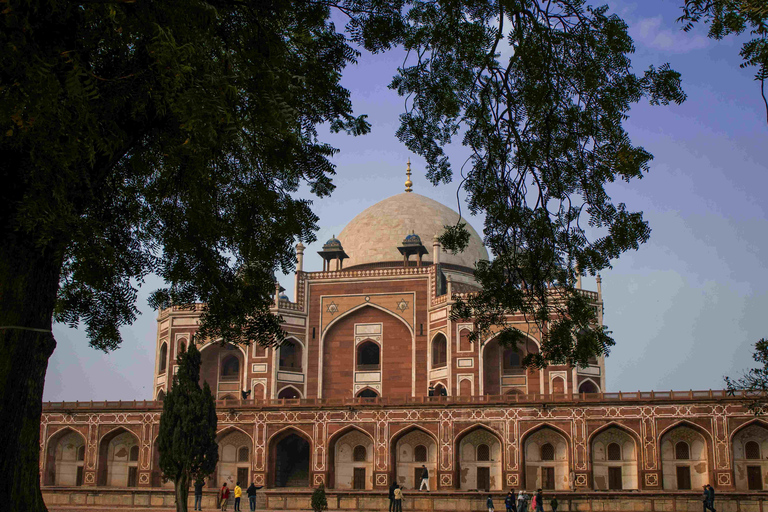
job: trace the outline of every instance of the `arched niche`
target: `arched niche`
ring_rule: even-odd
[[[411,379],[403,379],[402,375],[412,375],[413,332],[400,316],[370,304],[352,310],[333,320],[323,332],[321,340],[321,356],[318,360],[321,378],[319,395],[323,398],[332,399],[349,398],[354,384],[379,385],[380,396],[397,396],[410,395],[413,391]],[[361,376],[365,382],[353,382],[354,372],[358,371],[356,365],[358,342],[363,343],[367,340],[374,341],[380,346],[380,369],[370,371],[368,375]],[[363,332],[358,329],[362,325],[369,327]]]
[[[459,396],[464,396],[468,397],[472,395],[472,382],[470,378],[465,378],[460,380],[459,385]]]
[[[366,398],[371,399],[379,397],[379,395],[377,391],[369,387],[367,387],[357,392],[355,396],[359,398]]]
[[[671,428],[662,434],[660,442],[662,468],[663,476],[663,489],[668,490],[696,490],[701,489],[703,485],[710,483],[709,467],[708,444],[707,440],[699,428],[685,423],[681,423]]]
[[[374,482],[373,478],[374,466],[374,446],[372,437],[367,433],[357,428],[350,428],[334,436],[329,443],[329,453],[331,457],[331,471],[333,475],[332,488],[339,489],[372,490]]]
[[[636,439],[625,430],[617,426],[609,426],[593,436],[591,443],[592,471],[593,489],[598,490],[638,490],[638,445]]]
[[[466,328],[460,328],[458,334],[458,352],[471,352],[473,348],[469,336],[471,331]]]
[[[379,344],[371,340],[366,340],[357,345],[356,351],[356,371],[375,371],[381,369],[381,350]]]
[[[570,470],[569,459],[569,444],[565,435],[555,427],[545,426],[529,434],[524,439],[523,445],[524,455],[524,476],[525,488],[551,490],[569,490],[570,486],[569,479]]]
[[[579,384],[578,393],[592,394],[600,392],[599,386],[595,382],[590,379],[585,379]]]
[[[137,487],[138,480],[139,439],[134,433],[122,427],[118,427],[104,436],[99,443],[99,453],[97,469],[98,475],[97,483],[101,486],[120,487]]]
[[[280,399],[301,399],[302,395],[300,391],[295,387],[291,385],[286,385],[278,391],[277,398]]]
[[[304,433],[297,429],[289,427],[274,435],[270,438],[268,455],[269,459],[269,486],[279,488],[287,487],[294,488],[307,488],[310,484],[310,467],[311,439]]]
[[[483,395],[504,395],[511,388],[525,389],[530,393],[539,393],[541,373],[534,369],[525,369],[520,366],[521,361],[529,354],[539,353],[539,347],[535,340],[527,337],[518,346],[516,351],[514,347],[501,347],[496,337],[485,343],[481,349],[481,360],[480,369]]]
[[[442,368],[447,367],[447,341],[445,335],[442,333],[438,333],[433,339],[431,345],[431,369]]]
[[[222,345],[218,342],[211,342],[200,349],[201,355],[200,386],[207,381],[215,398],[221,400],[227,395],[231,395],[235,400],[240,398],[243,387],[243,376],[245,372],[245,357],[241,348],[231,344]]]
[[[278,366],[280,371],[295,372],[299,373],[302,372],[303,366],[303,344],[295,338],[287,338],[279,348],[278,351]]]
[[[158,374],[163,374],[166,372],[167,368],[168,350],[168,346],[167,342],[163,342],[160,347],[159,353],[158,370]]]
[[[228,428],[217,435],[217,441],[219,452],[219,460],[216,470],[216,484],[219,488],[226,482],[228,487],[234,488],[235,484],[239,481],[242,487],[247,487],[250,477],[251,460],[253,445],[251,437],[242,430],[235,428]]]
[[[417,489],[421,480],[422,467],[426,466],[429,473],[429,483],[430,489],[436,489],[437,444],[433,436],[420,428],[413,426],[400,432],[394,436],[390,443],[393,451],[392,456],[393,467],[395,471],[395,481],[407,489]]]
[[[766,424],[760,421],[754,421],[738,429],[732,436],[732,445],[733,463],[736,489],[743,491],[762,491],[768,489],[768,430]]]
[[[67,427],[57,432],[50,437],[47,443],[45,470],[43,476],[43,485],[68,486],[79,486],[83,485],[86,444],[85,439],[81,433]]]
[[[502,471],[502,462],[503,450],[501,441],[497,435],[486,428],[481,426],[476,426],[461,433],[457,438],[455,450],[458,475],[458,488],[462,490],[499,491],[503,490]]]

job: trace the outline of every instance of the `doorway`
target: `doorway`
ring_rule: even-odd
[[[608,467],[608,486],[609,490],[623,490],[622,479],[622,467]]]
[[[366,468],[355,467],[353,473],[353,489],[358,490],[364,490],[365,488],[366,472]]]
[[[301,437],[295,434],[290,434],[277,443],[275,447],[275,487],[309,487],[309,466],[310,450],[309,443]]]
[[[759,466],[747,466],[747,470],[748,490],[763,490],[762,479],[762,468]]]
[[[239,481],[243,487],[247,486],[248,484],[248,475],[249,471],[248,468],[244,467],[238,467],[237,470],[237,481]]]
[[[677,490],[691,490],[691,481],[690,466],[677,466],[676,470],[677,478]]]
[[[541,467],[542,475],[542,489],[553,490],[555,489],[555,467]]]
[[[490,468],[486,467],[477,467],[477,491],[490,491]]]

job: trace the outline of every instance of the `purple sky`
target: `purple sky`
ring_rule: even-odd
[[[643,210],[653,230],[650,241],[638,251],[626,254],[602,275],[606,322],[617,343],[606,362],[608,391],[722,388],[722,375],[736,375],[751,365],[751,344],[768,333],[765,315],[768,310],[768,226],[764,196],[768,183],[764,162],[768,161],[768,128],[758,85],[753,79],[754,70],[739,69],[741,38],[717,42],[707,39],[703,26],[687,35],[676,22],[681,2],[609,2],[610,7],[627,21],[637,49],[632,61],[636,72],[667,62],[682,73],[688,100],[682,106],[654,107],[642,103],[634,108],[625,126],[632,140],[655,155],[650,172],[643,180],[609,187],[615,201],[626,203],[630,210]],[[319,242],[307,248],[305,270],[321,269],[317,249],[365,208],[403,190],[405,162],[410,156],[414,173],[414,190],[456,209],[456,183],[433,188],[424,178],[424,161],[408,152],[394,136],[404,101],[386,87],[403,56],[397,52],[381,56],[363,55],[358,65],[346,70],[343,83],[351,90],[356,113],[367,113],[374,130],[364,137],[329,135],[324,138],[342,150],[336,158],[336,190],[331,198],[315,201],[315,212],[320,216]],[[151,399],[157,314],[146,306],[146,295],[159,282],[147,281],[138,302],[143,314],[133,326],[123,329],[123,347],[107,355],[89,347],[83,330],[73,330],[59,324],[54,329],[58,345],[50,361],[44,395],[45,400],[112,400]],[[474,217],[469,221],[481,233],[483,220]],[[282,283],[292,295],[292,277],[285,277]],[[585,288],[594,289],[594,278],[585,278]],[[466,152],[458,146],[452,154],[461,155]]]

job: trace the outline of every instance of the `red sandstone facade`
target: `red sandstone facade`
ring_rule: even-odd
[[[403,242],[404,261],[381,261],[381,254],[372,252],[345,271],[341,264],[347,256],[338,240],[330,240],[321,254],[327,259],[322,272],[303,272],[303,247],[297,247],[298,264],[293,303],[276,290],[274,312],[283,317],[288,343],[278,348],[223,346],[215,340],[200,345],[202,360],[201,380],[207,381],[218,400],[220,463],[208,486],[239,480],[273,487],[308,487],[323,484],[332,489],[386,489],[394,479],[407,488],[418,487],[422,464],[430,469],[430,489],[451,490],[543,488],[566,491],[637,489],[647,491],[694,489],[709,482],[721,490],[760,490],[768,488],[768,425],[745,410],[738,397],[726,397],[723,392],[605,393],[605,364],[601,358],[586,368],[551,366],[542,370],[524,370],[518,363],[525,353],[539,351],[540,332],[520,315],[510,314],[507,320],[529,336],[519,354],[502,348],[492,337],[477,345],[467,340],[473,321],[452,321],[449,310],[455,299],[476,289],[470,269],[460,261],[451,261],[434,241],[431,261],[422,261],[421,240],[410,235]],[[175,372],[175,354],[195,336],[201,307],[173,308],[159,313],[154,402],[45,403],[41,428],[40,482],[48,486],[161,487],[156,441],[163,398]],[[424,198],[407,194],[386,200],[389,210],[436,208]],[[579,290],[595,303],[602,323],[602,295],[598,292]],[[365,227],[365,212],[349,225]],[[360,233],[348,233],[348,240],[359,245]],[[409,262],[409,250],[420,259]]]

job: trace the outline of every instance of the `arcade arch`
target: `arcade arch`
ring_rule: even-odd
[[[298,399],[302,398],[301,392],[295,387],[290,385],[287,385],[280,389],[277,395],[277,399]]]
[[[245,364],[245,355],[241,348],[231,344],[222,345],[217,342],[211,342],[201,348],[200,386],[204,381],[208,383],[216,399],[223,399],[227,395],[232,395],[236,400],[240,397],[244,372]]]
[[[698,429],[686,424],[678,424],[662,434],[660,443],[663,478],[663,489],[668,490],[682,490],[701,489],[703,485],[710,483],[709,475],[708,452],[707,440]]]
[[[579,393],[598,393],[600,392],[599,388],[596,383],[589,379],[584,379],[580,384],[578,390]]]
[[[297,372],[302,372],[303,364],[303,346],[301,342],[294,338],[287,338],[279,348],[279,356],[278,366],[280,371]]]
[[[139,440],[135,434],[122,427],[118,427],[104,436],[99,443],[99,453],[97,469],[98,473],[97,483],[101,486],[122,487],[135,487],[138,483]]]
[[[456,452],[458,457],[457,466],[459,474],[459,489],[464,490],[493,491],[502,491],[502,445],[497,435],[482,426],[478,426],[470,429],[461,435],[457,442],[457,448]]]
[[[45,471],[43,481],[43,485],[70,486],[81,486],[83,482],[85,454],[86,449],[85,440],[82,434],[70,428],[64,428],[51,436],[48,441],[47,448]]]
[[[228,487],[233,488],[238,481],[243,485],[247,486],[247,483],[250,479],[251,456],[253,443],[249,435],[239,429],[231,428],[220,433],[217,437],[217,442],[219,449],[219,462],[216,469],[216,485],[220,487],[226,482]]]
[[[432,339],[431,350],[431,368],[433,369],[447,367],[447,341],[445,336],[443,333],[439,333]]]
[[[271,487],[310,487],[310,458],[311,440],[306,434],[294,428],[289,427],[276,434],[270,439],[269,448],[269,475]]]
[[[591,447],[593,489],[598,490],[638,490],[638,446],[635,438],[622,428],[615,426],[609,426],[595,435],[592,440]]]
[[[370,435],[356,428],[352,428],[347,432],[337,436],[331,441],[329,450],[333,457],[332,464],[334,471],[334,477],[333,488],[340,489],[373,490],[374,450],[373,440]]]
[[[569,469],[568,442],[565,436],[557,430],[549,426],[545,426],[526,436],[523,444],[524,448],[524,478],[526,488],[550,490],[569,490]]]
[[[753,422],[744,426],[734,433],[732,440],[733,463],[736,489],[747,491],[761,491],[768,488],[768,429],[763,422]]]
[[[434,438],[424,430],[414,426],[397,435],[391,442],[394,451],[393,458],[396,482],[407,489],[418,489],[421,480],[422,466],[426,466],[429,473],[429,489],[436,489],[437,444]]]
[[[511,347],[501,347],[497,338],[490,339],[481,349],[480,380],[482,386],[481,394],[488,395],[505,395],[509,389],[514,388],[536,393],[540,393],[540,372],[526,369],[520,366],[522,360],[529,354],[539,353],[539,347],[536,341],[527,337],[518,345],[517,350]]]

